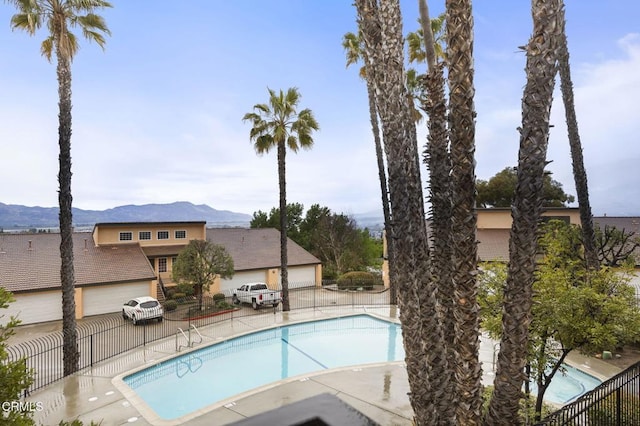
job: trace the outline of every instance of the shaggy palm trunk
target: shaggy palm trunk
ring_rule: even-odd
[[[509,249],[510,255],[507,280],[504,291],[502,334],[498,357],[494,391],[485,420],[487,425],[519,425],[521,421],[518,413],[524,379],[524,368],[526,364],[533,293],[534,274],[536,265],[537,239],[538,226],[542,211],[544,171],[548,141],[549,119],[557,67],[559,31],[562,23],[560,15],[561,7],[559,0],[532,0],[532,10],[534,27],[532,36],[527,47],[527,83],[524,90],[522,106],[522,124],[520,139],[517,182],[514,202],[512,208],[512,224]]]
[[[367,72],[373,71],[371,78],[376,88],[376,103],[381,120],[383,137],[387,159],[392,220],[392,235],[397,277],[399,301],[408,376],[411,389],[410,398],[417,425],[432,425],[443,424],[442,407],[449,395],[445,394],[447,377],[444,373],[446,366],[446,356],[435,308],[435,290],[430,272],[430,266],[420,173],[414,122],[411,116],[404,81],[402,24],[398,0],[380,0],[380,6],[376,0],[357,0],[358,20],[365,44]]]
[[[281,269],[282,303],[283,311],[290,311],[288,279],[288,264],[287,241],[287,216],[286,193],[286,148],[285,141],[278,143],[277,148],[279,187],[280,231],[280,247]]]
[[[599,269],[599,261],[596,246],[595,232],[590,204],[586,170],[584,164],[583,152],[578,127],[575,109],[573,86],[571,78],[568,46],[565,28],[564,9],[561,14],[562,25],[559,44],[559,73],[570,147],[573,168],[573,172],[579,207],[586,265],[588,269]]]
[[[63,330],[63,372],[65,376],[75,373],[79,367],[79,353],[77,343],[77,330],[76,319],[74,261],[73,246],[71,173],[71,138],[72,130],[71,75],[70,60],[61,52],[59,41],[56,40],[57,73],[59,98],[59,172],[58,176],[59,186],[59,221],[61,241],[60,246],[61,267],[60,274],[62,290]]]
[[[436,283],[436,294],[438,306],[438,317],[442,325],[443,338],[446,346],[447,359],[453,360],[457,357],[454,345],[455,332],[454,303],[455,286],[453,281],[452,260],[453,255],[451,185],[451,165],[447,124],[447,109],[444,90],[445,84],[443,63],[430,70],[425,79],[426,98],[423,107],[428,117],[428,141],[424,154],[424,159],[429,171],[431,215],[432,274]],[[455,387],[455,365],[452,361],[448,366],[449,383],[450,389],[446,392],[451,396],[447,399],[451,405],[448,412],[452,415],[450,420],[454,423],[458,396]]]
[[[451,153],[451,171],[453,203],[452,223],[453,233],[453,280],[455,284],[455,324],[456,378],[458,389],[457,419],[460,424],[472,425],[481,423],[482,396],[481,391],[481,365],[479,361],[479,306],[477,300],[477,258],[475,196],[475,119],[474,98],[475,90],[473,82],[473,24],[471,0],[446,0],[447,16],[446,22],[447,56],[449,63],[448,81],[449,85],[449,118]]]
[[[382,206],[384,221],[384,229],[386,237],[387,251],[387,259],[389,278],[390,303],[394,306],[397,302],[397,295],[395,281],[395,268],[393,244],[393,240],[391,232],[391,217],[390,213],[386,174],[384,160],[384,154],[380,137],[380,132],[378,124],[378,117],[375,99],[375,92],[373,83],[368,80],[366,81],[369,103],[370,118],[374,140],[381,193]]]

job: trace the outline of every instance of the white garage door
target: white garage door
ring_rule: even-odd
[[[239,272],[234,275],[231,279],[227,279],[221,280],[220,287],[220,291],[226,295],[231,295],[233,290],[238,288],[244,284],[254,282],[265,282],[266,278],[266,270],[257,270],[255,271]]]
[[[124,303],[133,298],[144,296],[149,296],[149,289],[150,287],[148,282],[137,283],[113,285],[108,285],[96,287],[87,287],[83,288],[83,312],[84,316],[96,315],[121,311]]]
[[[10,304],[7,310],[0,313],[5,316],[0,318],[0,324],[6,324],[11,316],[15,316],[22,321],[21,324],[30,324],[34,323],[58,320],[62,319],[62,296],[61,291],[39,293],[22,295],[18,294],[13,297],[17,300]]]
[[[315,285],[315,266],[304,266],[300,267],[288,267],[288,276],[289,288],[295,288],[313,286]]]

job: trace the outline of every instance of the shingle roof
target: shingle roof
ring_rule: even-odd
[[[60,288],[60,257],[59,253],[60,235],[56,233],[44,233],[40,234],[0,234],[0,286],[14,292],[30,291]],[[91,233],[73,233],[74,249],[74,264],[76,285],[80,286],[141,280],[150,280],[155,278],[155,272],[138,244],[120,244],[95,247]]]
[[[280,232],[273,228],[246,229],[242,228],[208,228],[207,233],[207,238],[216,244],[223,245],[233,258],[236,271],[269,268],[276,268],[280,266]],[[287,249],[288,261],[289,266],[320,264],[320,260],[312,255],[290,239],[288,239]]]

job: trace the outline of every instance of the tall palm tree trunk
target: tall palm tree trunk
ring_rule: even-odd
[[[561,12],[562,25],[560,34],[559,49],[559,71],[562,96],[564,105],[573,170],[574,179],[577,195],[581,221],[582,237],[584,246],[587,269],[598,269],[599,265],[593,220],[590,204],[586,170],[584,164],[583,152],[578,127],[570,68],[568,46],[565,28],[564,8]]]
[[[477,300],[477,256],[475,198],[475,119],[474,98],[475,90],[473,82],[473,24],[471,0],[446,0],[447,14],[446,25],[449,95],[449,117],[451,154],[453,251],[453,280],[455,284],[455,297],[456,305],[453,310],[455,314],[456,379],[458,386],[457,394],[459,399],[457,417],[461,424],[471,425],[480,423],[482,403],[481,392],[481,365],[479,361],[480,340],[479,307]]]
[[[73,246],[71,173],[71,140],[72,128],[71,77],[70,60],[61,52],[59,40],[56,40],[57,72],[59,99],[59,172],[58,176],[59,186],[59,221],[61,240],[60,246],[61,266],[60,274],[62,290],[63,322],[63,372],[65,376],[75,373],[79,367],[79,354],[77,344],[77,331],[76,320],[74,259]]]
[[[517,425],[522,423],[519,417],[519,401],[523,397],[522,388],[525,379],[524,368],[526,364],[533,293],[532,289],[536,262],[538,226],[543,206],[543,186],[549,130],[549,119],[557,68],[559,31],[561,27],[561,6],[559,0],[532,0],[533,33],[527,47],[527,79],[522,102],[522,127],[520,131],[520,143],[517,182],[514,202],[512,208],[512,224],[509,249],[510,253],[507,280],[504,292],[502,332],[498,357],[494,391],[485,420],[486,425]]]
[[[368,95],[370,118],[374,140],[380,186],[384,223],[384,229],[386,237],[387,251],[387,260],[389,279],[390,304],[395,305],[397,302],[397,293],[395,283],[396,275],[394,258],[393,239],[391,229],[391,218],[388,193],[386,171],[384,161],[384,154],[380,137],[380,131],[378,123],[378,116],[375,98],[375,91],[373,83],[367,79],[366,82]]]
[[[387,159],[392,220],[392,234],[397,277],[400,310],[406,356],[407,370],[411,389],[410,398],[418,425],[443,424],[440,405],[449,396],[444,393],[447,377],[442,373],[446,363],[441,329],[437,319],[435,298],[430,266],[420,173],[414,122],[411,116],[404,84],[402,24],[398,0],[380,0],[379,7],[377,0],[356,0],[358,19],[365,43],[367,72],[374,71],[372,78],[376,91],[376,103],[380,116]]]
[[[282,297],[283,311],[289,311],[290,307],[288,277],[288,264],[287,241],[287,225],[286,184],[286,147],[285,142],[278,143],[277,149],[278,167],[279,189],[280,217],[280,241],[281,275]]]

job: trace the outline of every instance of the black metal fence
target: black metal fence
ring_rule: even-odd
[[[575,401],[548,416],[536,425],[579,426],[587,425],[608,426],[640,426],[640,361],[617,375],[606,381],[591,391],[583,395]]]
[[[220,301],[205,297],[202,308],[197,300],[183,300],[176,310],[166,311],[162,323],[152,320],[134,325],[119,314],[115,314],[82,324],[78,326],[78,347],[80,355],[79,369],[84,369],[128,351],[161,339],[174,336],[179,328],[187,332],[193,323],[197,328],[245,316],[273,314],[277,311],[271,307],[254,310],[248,305],[226,309],[213,312],[210,308],[214,305],[220,305]],[[25,359],[26,367],[34,371],[34,382],[25,393],[27,394],[63,378],[62,332],[55,332],[45,336],[7,347],[10,361]],[[333,286],[317,287],[302,287],[290,289],[290,309],[309,309],[336,306],[349,307],[390,305],[389,291],[377,286],[372,291],[354,290],[337,290]],[[231,298],[225,299],[226,306],[231,306]]]

